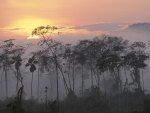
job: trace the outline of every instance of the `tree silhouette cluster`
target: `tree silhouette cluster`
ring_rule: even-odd
[[[60,28],[48,26],[41,26],[33,30],[32,35],[38,35],[41,39],[38,44],[39,51],[32,51],[30,58],[24,58],[26,47],[20,46],[14,43],[14,39],[7,40],[3,42],[0,47],[1,51],[0,58],[0,65],[3,73],[1,76],[5,75],[6,96],[8,99],[8,92],[9,86],[8,82],[9,72],[14,72],[16,79],[16,91],[19,92],[20,88],[24,87],[23,82],[23,71],[21,68],[25,66],[29,71],[32,75],[31,82],[31,99],[34,99],[33,90],[33,85],[34,76],[37,76],[38,80],[37,89],[37,97],[39,101],[40,97],[40,81],[40,76],[46,72],[50,76],[54,75],[56,79],[55,83],[56,93],[56,98],[53,102],[48,99],[48,94],[49,86],[45,86],[45,103],[44,112],[55,112],[59,113],[61,112],[68,113],[73,112],[73,113],[88,112],[86,111],[89,105],[89,113],[99,113],[103,112],[106,113],[110,106],[115,103],[118,108],[117,111],[114,106],[114,112],[121,112],[121,104],[122,98],[135,97],[140,98],[144,100],[145,91],[142,85],[142,76],[141,74],[147,66],[149,55],[146,51],[146,44],[143,42],[131,42],[120,37],[110,36],[106,35],[89,40],[80,40],[76,45],[68,44],[64,44],[60,42],[53,39],[53,33],[58,33],[59,29]],[[66,96],[64,101],[60,101],[60,80],[62,80],[64,89],[65,89]],[[136,92],[137,96],[131,96]],[[132,111],[127,109],[126,113]],[[91,86],[87,88],[87,83]],[[76,108],[80,108],[80,112]],[[126,102],[128,107],[129,102]],[[119,98],[115,99],[117,95]],[[73,106],[76,106],[74,110]],[[108,88],[107,86],[111,84]],[[98,105],[100,107],[95,107]],[[112,99],[107,99],[110,98],[112,97]],[[91,106],[92,103],[94,106]],[[94,101],[93,103],[90,102]],[[21,101],[18,102],[21,103]],[[111,110],[108,111],[111,112]]]

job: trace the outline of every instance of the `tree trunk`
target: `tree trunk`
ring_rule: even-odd
[[[121,94],[122,90],[122,83],[120,75],[120,68],[117,68],[117,76],[119,87],[119,91]]]
[[[99,90],[100,88],[100,79],[99,70],[97,68],[97,77],[98,81],[97,79],[97,86]]]
[[[138,87],[137,87],[139,92],[142,92],[142,90],[140,78],[140,72],[138,68],[135,68],[134,70],[134,74],[135,82],[136,82]]]
[[[56,98],[57,102],[57,108],[58,106],[57,110],[57,113],[60,113],[60,109],[59,106],[60,108],[59,99],[59,79],[58,70],[58,66],[56,62],[56,75],[57,83],[56,81],[57,85],[56,83],[57,91],[57,98],[56,96],[57,100]]]
[[[40,85],[40,69],[38,69],[38,82],[37,91],[38,101],[39,99],[39,91],[40,87],[39,89]]]
[[[75,73],[74,75],[75,68],[74,70],[75,66],[74,61],[73,62],[73,68],[72,72],[74,73],[72,73],[73,79],[73,91],[75,94]]]
[[[92,63],[90,67],[91,69],[90,68],[91,75],[91,87],[93,87],[93,72]]]
[[[2,71],[1,78],[1,92],[4,92],[3,91],[3,73]],[[2,93],[0,94],[3,95]]]
[[[51,46],[50,46],[44,36],[44,40],[47,46],[48,46],[48,50],[49,48],[51,52],[54,59],[54,62],[57,66],[57,70],[58,68],[61,73],[63,78],[64,84],[66,91],[66,92],[70,90],[69,89],[65,79],[63,71],[57,60],[57,56],[53,50],[52,50]]]
[[[60,65],[59,66],[57,62],[57,66],[59,67],[57,67],[61,73],[61,74],[63,78],[64,84],[66,91],[66,95],[69,90],[67,83],[65,78],[64,73]]]
[[[70,87],[70,89],[72,89],[70,77],[70,74],[68,72],[68,80]]]
[[[144,81],[144,77],[143,70],[142,71],[142,80],[143,92],[145,90],[144,85],[145,85]]]
[[[7,65],[5,68],[5,75],[6,87],[6,98],[8,98],[8,83],[7,70]]]
[[[33,97],[32,93],[32,89],[33,81],[33,73],[32,71],[32,75],[31,84],[31,99]]]
[[[82,87],[81,90],[82,95],[83,97],[84,89],[84,77],[83,68],[83,64],[82,66],[82,70],[81,68],[82,73],[81,77],[82,76],[81,80],[82,78],[82,86],[80,87]]]
[[[18,87],[19,81],[18,82],[19,77],[19,73],[17,69],[16,71],[17,71],[16,75],[17,81],[16,87],[16,91],[18,91]]]
[[[69,66],[68,75],[68,79],[70,87],[70,89],[72,89],[70,77],[70,64],[69,62]]]

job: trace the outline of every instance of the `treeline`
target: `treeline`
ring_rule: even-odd
[[[55,31],[57,32],[58,28],[54,27],[46,26],[47,27],[42,26],[35,29],[32,33],[32,35],[37,35],[42,38],[37,45],[38,45],[39,50],[31,53],[33,55],[29,58],[22,58],[26,51],[26,47],[20,46],[15,44],[13,39],[7,40],[2,43],[0,48],[1,50],[0,58],[1,68],[3,73],[4,74],[0,75],[5,77],[6,98],[8,98],[8,81],[9,71],[12,69],[16,78],[16,98],[10,101],[6,100],[8,111],[4,109],[0,109],[7,113],[9,111],[15,113],[32,112],[61,113],[118,113],[122,113],[141,112],[148,113],[147,108],[147,104],[150,105],[149,98],[148,94],[146,96],[145,90],[142,85],[144,81],[141,74],[148,65],[149,54],[146,49],[146,44],[143,42],[134,42],[132,43],[122,38],[118,37],[110,36],[106,35],[89,40],[80,40],[76,45],[68,44],[64,44],[51,38],[51,37]],[[56,94],[56,98],[53,100],[49,100],[47,91],[49,86],[45,86],[45,99],[44,103],[39,103],[33,99],[33,85],[34,76],[37,76],[38,80],[37,89],[38,96],[37,99],[41,98],[39,97],[40,88],[40,77],[44,72],[48,72],[50,76],[55,75],[56,80],[55,82]],[[23,93],[25,85],[23,83],[23,71],[20,67],[24,65],[28,69],[32,76],[31,81],[31,100],[29,101],[23,99]],[[66,95],[65,99],[60,100],[60,88],[64,87]],[[59,77],[61,77],[63,82],[63,86],[60,86],[60,82]],[[86,81],[91,86],[87,88]],[[36,111],[36,107],[37,105],[40,110]],[[106,88],[106,84],[111,85]],[[32,105],[28,107],[27,103]],[[79,82],[77,78],[80,78],[80,82]],[[110,82],[106,82],[106,80],[110,80]]]

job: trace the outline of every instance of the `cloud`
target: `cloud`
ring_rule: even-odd
[[[9,29],[12,30],[22,30],[24,28],[12,28],[14,29]]]
[[[23,28],[0,28],[1,31],[19,31],[25,29]]]
[[[13,29],[9,29],[7,30],[14,31],[23,30],[25,28],[11,28]]]
[[[134,24],[128,25],[128,27],[124,30],[129,30],[142,32],[146,32],[150,33],[150,23],[136,23]]]
[[[106,32],[112,31],[116,31],[121,30],[124,25],[125,24],[115,23],[101,23],[97,24],[94,24],[82,26],[77,26],[73,28],[76,29],[84,29],[90,31],[108,31]]]
[[[85,39],[86,35],[88,36],[86,37],[91,37],[91,38],[95,36],[99,36],[101,31],[102,31],[104,35],[105,33],[113,36],[117,36],[122,37],[129,40],[134,41],[143,41],[145,42],[150,40],[149,38],[150,34],[150,23],[146,22],[142,22],[138,23],[134,23],[130,24],[126,23],[105,23],[93,24],[89,25],[81,26],[72,27],[72,29],[78,30],[83,31],[81,30],[85,30],[89,31],[88,34],[85,34],[84,36],[79,32],[78,36],[83,36]]]

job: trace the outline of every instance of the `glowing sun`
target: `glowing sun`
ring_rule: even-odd
[[[40,26],[53,25],[54,25],[54,23],[49,21],[45,19],[33,18],[21,18],[23,19],[19,19],[13,22],[10,26],[10,28],[15,28],[19,29],[19,32],[24,33],[27,35],[31,35],[31,34],[34,29],[35,28]],[[28,39],[39,39],[39,37],[37,36],[29,36]]]

